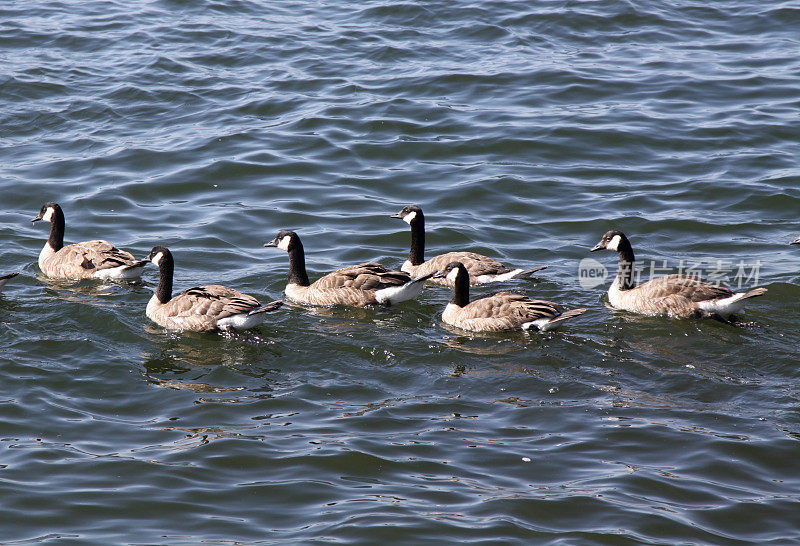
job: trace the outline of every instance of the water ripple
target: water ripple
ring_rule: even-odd
[[[87,542],[252,543],[315,542],[691,542],[740,543],[797,541],[797,365],[798,250],[786,243],[800,235],[796,123],[798,72],[796,29],[800,11],[793,2],[541,2],[325,3],[161,0],[135,6],[115,0],[70,3],[54,0],[0,6],[1,79],[0,272],[21,271],[0,296],[0,455],[5,541],[28,544],[68,537]],[[459,247],[484,252],[514,264],[549,265],[539,276],[507,287],[590,310],[562,332],[544,335],[468,335],[439,322],[450,292],[427,287],[418,301],[387,309],[318,309],[288,304],[257,331],[231,336],[166,333],[143,317],[157,279],[155,268],[147,269],[141,283],[112,285],[47,281],[34,264],[48,232],[28,221],[48,199],[62,203],[69,241],[105,238],[143,258],[156,242],[169,245],[176,256],[176,289],[219,281],[267,300],[280,297],[289,270],[286,254],[262,247],[281,228],[295,228],[303,237],[312,279],[345,263],[376,261],[398,267],[410,251],[408,226],[388,217],[403,205],[416,202],[426,209],[428,253]],[[641,260],[761,263],[759,282],[770,289],[735,323],[670,321],[615,312],[605,306],[602,288],[585,289],[576,282],[576,266],[605,230],[624,228]],[[596,257],[613,272],[614,256]]]

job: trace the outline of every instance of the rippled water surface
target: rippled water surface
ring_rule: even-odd
[[[0,296],[0,536],[5,543],[312,543],[786,543],[800,541],[800,375],[797,364],[800,249],[786,244],[800,234],[800,177],[798,140],[800,7],[791,1],[549,1],[279,2],[166,0],[134,3],[11,1],[0,5],[0,273],[20,271]],[[267,300],[281,296],[288,268],[286,253],[261,246],[284,227],[302,235],[311,278],[342,264],[373,261],[399,267],[409,250],[408,225],[388,217],[405,204],[419,203],[427,213],[428,254],[467,248],[524,266],[549,265],[535,277],[504,286],[589,311],[557,333],[474,336],[441,325],[449,290],[429,287],[418,300],[391,308],[353,310],[287,306],[257,330],[234,336],[166,333],[143,315],[158,274],[151,266],[140,283],[56,282],[42,277],[35,262],[48,228],[29,221],[49,199],[63,205],[69,242],[103,237],[143,258],[158,243],[170,246],[176,258],[176,290],[217,281]],[[640,317],[607,309],[604,288],[579,284],[578,263],[611,227],[626,231],[642,263],[743,263],[770,290],[733,323]],[[615,256],[591,254],[614,273]]]

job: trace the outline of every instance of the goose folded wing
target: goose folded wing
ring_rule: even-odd
[[[700,316],[700,311],[696,302],[681,294],[674,293],[659,298],[653,299],[641,300],[639,306],[639,311],[645,314],[652,315],[666,315],[679,318],[686,318]]]
[[[496,260],[476,253],[468,252],[449,252],[431,258],[422,264],[418,274],[422,274],[444,270],[450,262],[458,261],[462,263],[469,273],[470,277],[476,277],[482,275],[496,275],[504,273],[512,270]]]
[[[528,321],[552,317],[561,314],[564,310],[562,306],[556,303],[544,300],[538,300],[527,298],[524,299],[527,300],[523,302],[524,310],[520,309],[520,314]]]
[[[540,318],[548,318],[561,312],[562,307],[549,301],[533,300],[523,295],[506,292],[501,292],[491,296],[475,300],[459,311],[456,325],[465,328],[480,331],[500,331],[521,329],[524,324]]]
[[[462,309],[463,318],[500,317],[512,318],[516,321],[527,322],[540,318],[549,317],[561,312],[563,308],[559,305],[552,302],[541,300],[535,300],[523,295],[509,292],[500,292],[491,296],[475,300]]]
[[[403,272],[386,270],[382,265],[375,263],[365,263],[336,270],[322,277],[314,283],[315,288],[322,289],[342,288],[346,287],[361,290],[377,290],[392,286],[399,286],[411,280],[409,275]]]
[[[104,240],[94,240],[68,245],[59,251],[59,260],[66,264],[75,264],[86,270],[97,270],[114,268],[125,265],[130,265],[136,261],[131,253],[121,250]]]
[[[675,274],[657,278],[640,285],[639,289],[645,289],[650,297],[655,299],[662,298],[672,295],[679,295],[693,302],[697,302],[732,296],[733,292],[725,287],[717,286],[699,280],[695,277]]]
[[[260,305],[259,301],[253,297],[220,285],[207,285],[186,290],[166,304],[169,308],[169,315],[177,317],[183,317],[203,315],[213,317],[217,320],[239,314],[247,313],[256,308]]]
[[[457,260],[462,262],[467,270],[471,277],[475,277],[483,275],[499,275],[513,270],[505,266],[500,262],[492,258],[480,254],[469,252],[462,252],[451,254],[461,255],[451,262]]]

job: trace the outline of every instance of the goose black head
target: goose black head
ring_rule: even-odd
[[[613,230],[605,233],[598,244],[593,247],[590,251],[592,252],[600,250],[619,251],[626,242],[629,245],[627,238],[621,231]]]
[[[457,279],[470,276],[464,265],[461,262],[455,261],[449,263],[445,268],[432,276],[432,278],[446,278],[450,281],[455,284]]]
[[[273,240],[263,245],[266,247],[276,247],[288,252],[294,248],[296,244],[298,244],[300,240],[298,235],[294,232],[290,230],[281,230]]]
[[[164,260],[168,258],[171,259],[171,253],[166,247],[162,246],[154,246],[150,253],[146,259],[156,265],[160,267]]]
[[[43,205],[39,213],[32,221],[33,222],[41,221],[52,222],[53,218],[55,214],[59,213],[63,214],[60,207],[57,203],[53,202],[48,202]]]
[[[391,215],[391,218],[397,218],[401,219],[410,225],[413,221],[423,219],[423,215],[422,210],[419,206],[415,205],[407,205],[401,209],[398,213]]]

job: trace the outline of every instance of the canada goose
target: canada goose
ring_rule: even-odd
[[[118,249],[104,240],[92,240],[64,246],[64,236],[65,220],[61,207],[53,202],[47,202],[41,209],[38,215],[31,222],[44,221],[51,223],[50,236],[39,255],[38,262],[41,272],[50,277],[72,279],[94,278],[105,279],[130,279],[139,278],[147,260],[138,261],[128,252]]]
[[[156,323],[168,329],[202,331],[221,330],[225,331],[250,329],[264,322],[266,312],[278,309],[283,303],[280,299],[263,305],[254,297],[220,285],[207,285],[188,289],[173,297],[172,292],[174,262],[171,252],[163,246],[155,246],[145,262],[149,261],[159,267],[159,284],[146,309],[146,315]]]
[[[303,246],[298,234],[289,230],[281,230],[274,239],[265,244],[264,247],[276,247],[288,252],[290,265],[288,280],[285,290],[286,296],[294,301],[316,305],[328,305],[337,304],[353,306],[363,306],[377,303],[390,305],[414,298],[420,293],[426,279],[433,275],[433,273],[414,278],[405,272],[385,269],[382,265],[375,263],[365,263],[338,269],[318,279],[312,284],[307,276]]]
[[[796,238],[798,239],[793,240],[790,244],[800,244],[800,237]]]
[[[633,312],[649,315],[665,315],[678,318],[714,316],[724,319],[742,309],[746,299],[767,293],[767,289],[762,287],[751,289],[745,292],[735,293],[727,288],[701,281],[695,277],[677,274],[661,276],[634,287],[634,255],[630,242],[622,232],[614,230],[604,234],[598,244],[590,250],[593,252],[602,249],[619,252],[619,266],[617,276],[608,291],[609,302],[613,307]]]
[[[561,305],[546,300],[535,300],[523,295],[509,292],[500,292],[469,302],[469,277],[466,267],[460,262],[455,261],[448,264],[444,270],[434,274],[435,278],[447,277],[450,284],[454,285],[454,294],[441,316],[444,322],[465,330],[480,331],[504,331],[536,329],[542,331],[548,331],[557,328],[564,321],[582,314],[587,310],[582,308],[565,311]]]
[[[20,273],[13,273],[7,274],[0,276],[0,288],[2,288],[7,282],[7,281],[16,276]]]
[[[548,266],[542,266],[525,270],[520,268],[512,269],[492,258],[472,252],[461,251],[451,252],[435,256],[426,261],[424,260],[425,240],[425,219],[421,208],[415,205],[408,205],[390,218],[399,218],[411,225],[411,248],[407,261],[401,266],[401,270],[415,276],[438,272],[444,269],[451,262],[458,261],[462,263],[468,271],[470,285],[481,284],[506,281],[510,279],[529,275]],[[453,286],[447,277],[434,277],[430,281],[445,286]]]

